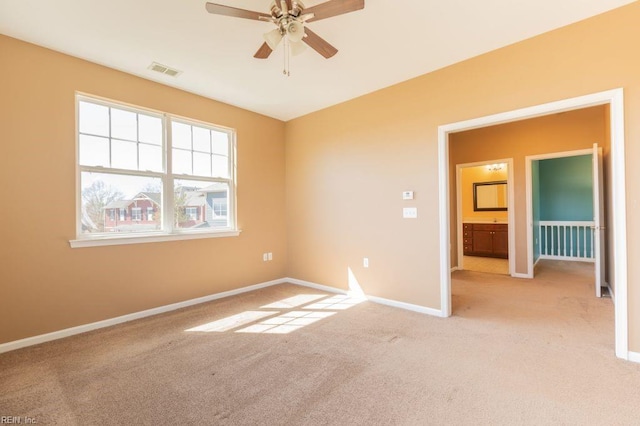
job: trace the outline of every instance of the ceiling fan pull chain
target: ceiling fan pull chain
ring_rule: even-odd
[[[284,40],[283,43],[283,74],[286,75],[287,75],[287,70],[286,45],[286,40]]]
[[[288,77],[290,77],[290,66],[289,43],[286,36],[283,40],[284,60],[284,65],[283,74]]]

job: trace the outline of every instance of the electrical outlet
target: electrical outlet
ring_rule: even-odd
[[[268,255],[268,260],[271,261],[273,260],[273,257],[272,252],[269,252]]]
[[[369,266],[369,260],[368,258],[364,258],[363,261],[363,266],[364,268],[368,268]]]
[[[267,253],[263,253],[263,261],[265,261],[265,262],[269,260],[268,258],[268,254]]]

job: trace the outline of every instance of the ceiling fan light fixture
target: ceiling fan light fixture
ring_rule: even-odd
[[[287,32],[288,38],[292,43],[296,43],[302,41],[304,34],[304,25],[297,21],[292,21],[287,27]]]
[[[264,38],[268,46],[274,51],[282,39],[283,35],[281,34],[280,29],[277,28],[264,34]]]
[[[289,43],[290,45],[291,53],[293,56],[297,56],[304,52],[307,48],[306,44],[300,41],[298,42],[293,42]]]

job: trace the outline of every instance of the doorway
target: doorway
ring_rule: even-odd
[[[514,269],[513,188],[513,158],[505,158],[471,163],[456,164],[457,250],[455,255],[457,259],[457,269],[505,275],[510,275]]]
[[[602,148],[596,143],[592,149],[536,155],[526,157],[527,229],[527,244],[529,248],[528,268],[533,278],[539,260],[548,259],[575,262],[585,262],[593,264],[595,297],[602,297],[602,287],[607,287],[605,280],[605,221],[604,213]]]
[[[625,169],[624,146],[624,106],[622,89],[613,90],[535,106],[465,121],[439,126],[438,132],[439,148],[439,207],[440,247],[441,305],[441,316],[451,316],[451,234],[449,146],[449,134],[466,130],[476,129],[489,126],[585,108],[597,105],[609,105],[611,152],[611,179],[608,187],[610,200],[611,242],[616,255],[611,258],[611,267],[615,281],[614,299],[615,303],[615,344],[616,356],[629,360],[628,343],[627,276]]]

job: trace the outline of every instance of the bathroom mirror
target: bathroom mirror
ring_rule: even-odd
[[[494,181],[492,182],[481,182],[473,183],[473,195],[474,211],[507,211],[507,181]]]

